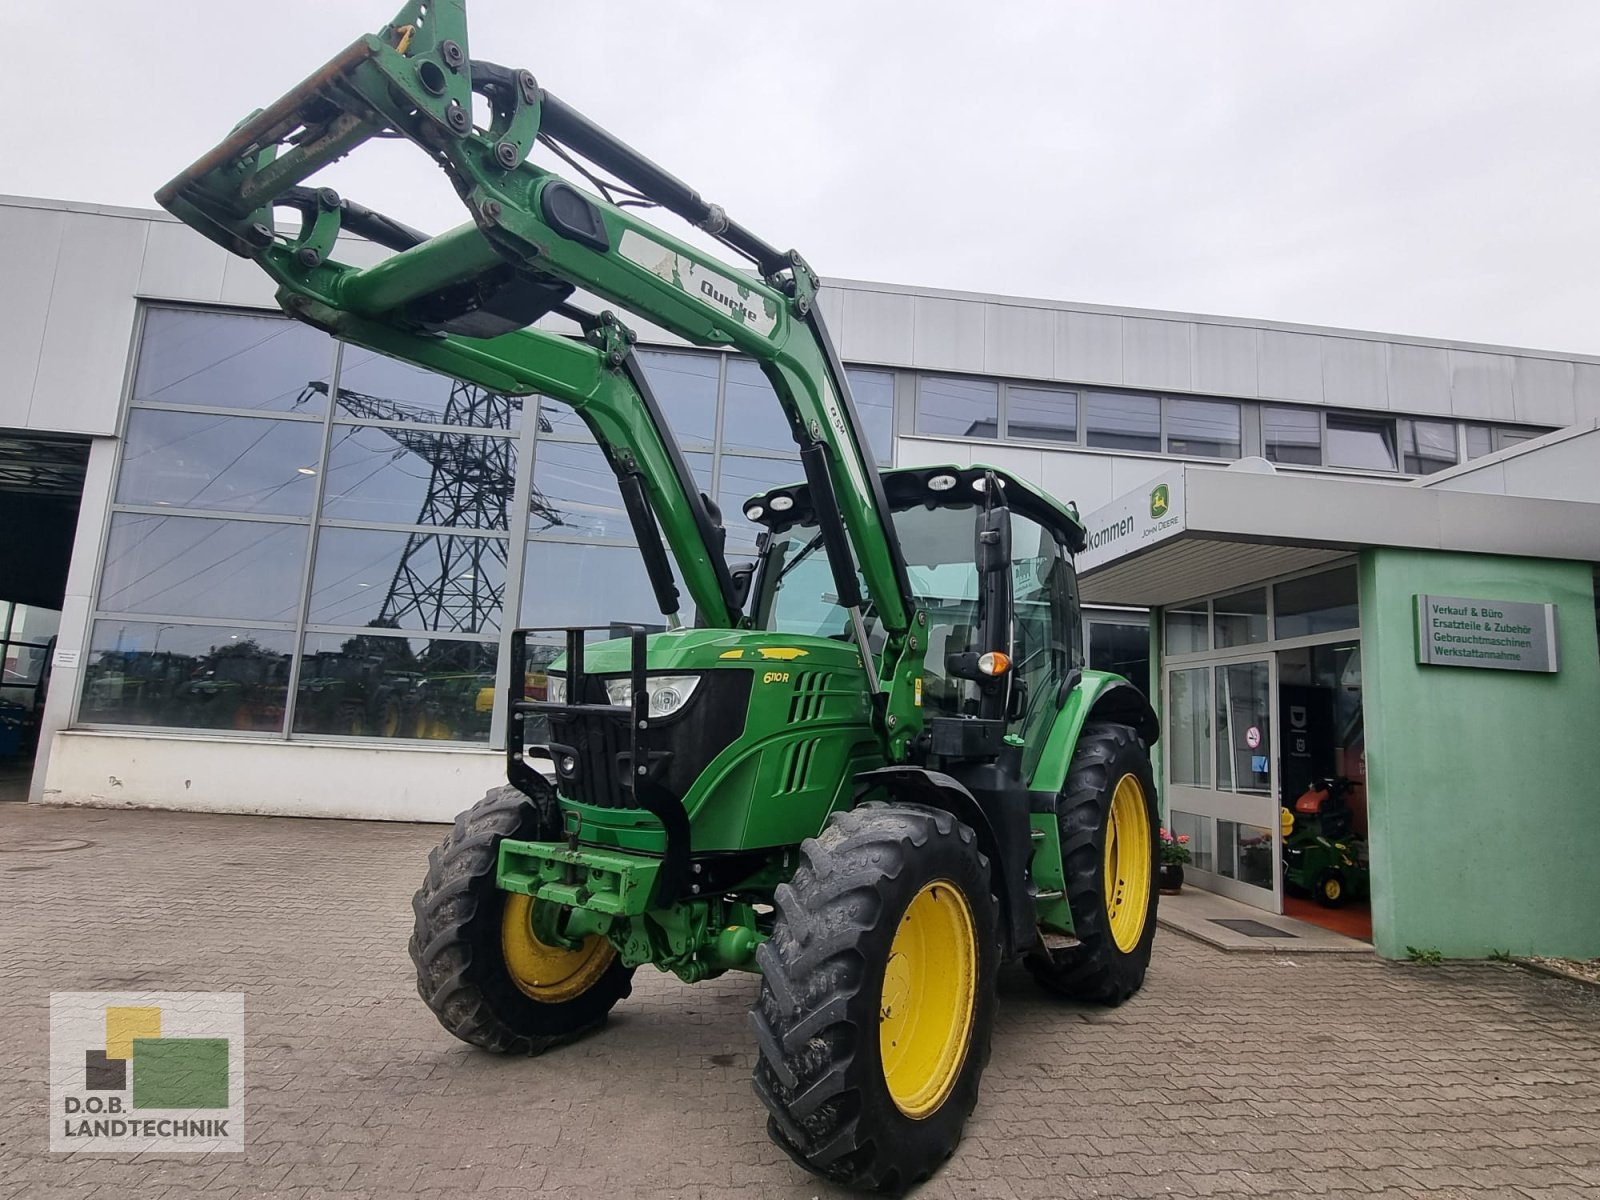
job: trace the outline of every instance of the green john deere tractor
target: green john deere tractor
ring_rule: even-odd
[[[583,629],[512,634],[506,785],[457,818],[416,894],[412,948],[421,996],[452,1035],[495,1052],[534,1055],[599,1026],[644,963],[694,982],[739,969],[762,977],[749,1025],[757,1052],[755,1082],[774,1141],[806,1169],[856,1187],[896,1192],[929,1175],[956,1148],[988,1057],[1000,963],[1022,959],[1045,989],[1070,999],[1117,1004],[1141,987],[1155,929],[1156,798],[1149,757],[1158,721],[1127,681],[1083,668],[1073,557],[1085,544],[1076,510],[1002,471],[977,466],[877,469],[817,303],[819,280],[799,254],[779,251],[539,85],[531,74],[470,57],[462,0],[413,1],[381,32],[358,40],[284,98],[254,115],[157,195],[172,213],[273,276],[284,311],[342,339],[501,393],[553,397],[580,414],[612,468],[663,618],[663,630],[588,643]],[[618,317],[574,304],[577,288],[697,345],[738,351],[761,365],[789,422],[803,480],[750,498],[743,515],[762,528],[756,561],[729,564],[721,513],[697,487]],[[372,137],[409,138],[450,176],[472,220],[432,238],[303,180]],[[648,205],[675,213],[749,262],[742,271],[641,219]],[[393,252],[361,269],[333,257],[345,233]],[[529,699],[523,683],[553,636],[566,648],[547,668],[543,699]],[[528,159],[537,142],[585,177],[585,191]],[[548,728],[548,745],[527,744],[534,723]],[[299,224],[281,234],[273,215],[286,210]]]

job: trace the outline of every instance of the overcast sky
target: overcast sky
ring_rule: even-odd
[[[621,135],[775,244],[797,247],[826,275],[1086,302],[1177,309],[1600,354],[1600,3],[1566,2],[1167,0],[812,3],[471,0],[473,55],[534,71],[541,83]],[[0,84],[8,113],[0,192],[147,207],[156,186],[359,34],[383,26],[399,0],[279,0],[271,6],[204,0],[165,0],[158,5],[59,0],[10,6],[13,50]],[[463,210],[441,176],[408,146],[374,145],[330,172],[343,194],[434,231],[460,222]]]

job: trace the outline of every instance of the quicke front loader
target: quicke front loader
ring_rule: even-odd
[[[819,279],[799,254],[779,251],[519,71],[470,57],[463,0],[412,1],[379,33],[359,39],[282,99],[255,114],[157,194],[165,208],[274,278],[284,311],[341,339],[507,395],[551,397],[582,417],[615,475],[664,623],[617,640],[587,641],[583,629],[513,633],[507,742],[508,783],[462,814],[428,862],[410,946],[422,998],[453,1035],[496,1053],[537,1054],[600,1026],[645,963],[694,983],[736,969],[762,978],[749,1023],[757,1054],[754,1080],[773,1140],[806,1169],[856,1187],[897,1192],[928,1176],[957,1146],[989,1054],[999,964],[1021,958],[1046,990],[1077,1000],[1119,1004],[1142,986],[1155,927],[1155,790],[1148,756],[1158,722],[1140,693],[1119,677],[1084,669],[1073,557],[1085,544],[1077,511],[1002,471],[977,466],[878,470],[817,304]],[[695,344],[752,357],[768,377],[793,434],[802,481],[749,498],[743,515],[762,529],[756,561],[729,564],[720,512],[698,488],[617,315],[575,306],[576,288]],[[472,218],[432,238],[305,180],[376,137],[408,138],[445,171]],[[650,205],[675,213],[751,264],[738,270],[640,218]],[[566,648],[549,666],[546,698],[528,699],[530,648],[553,638]],[[333,256],[344,234],[393,252],[363,269]],[[528,159],[537,142],[586,179],[584,190]]]

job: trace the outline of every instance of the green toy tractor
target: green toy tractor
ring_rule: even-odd
[[[457,819],[417,891],[411,948],[422,998],[452,1035],[495,1052],[534,1055],[600,1026],[646,963],[693,983],[734,969],[761,975],[749,1029],[757,1052],[755,1082],[774,1141],[806,1169],[854,1187],[898,1192],[927,1177],[957,1146],[988,1056],[1000,963],[1021,959],[1048,991],[1074,1000],[1119,1004],[1143,984],[1155,929],[1157,797],[1148,754],[1159,728],[1147,701],[1127,680],[1084,668],[1073,558],[1086,541],[1075,510],[1005,472],[980,466],[877,469],[817,303],[819,280],[799,254],[777,250],[539,85],[531,74],[471,58],[462,2],[414,3],[235,131],[157,195],[167,209],[274,277],[285,311],[342,339],[504,394],[550,397],[570,406],[591,430],[615,476],[663,621],[657,631],[517,630],[510,639],[507,782]],[[574,304],[577,288],[692,343],[749,355],[768,377],[797,444],[797,482],[749,498],[742,515],[761,529],[755,561],[729,563],[721,512],[698,488],[618,317]],[[303,180],[372,137],[404,137],[424,149],[454,183],[472,221],[432,238]],[[641,219],[650,204],[675,213],[750,263],[741,271]],[[363,269],[333,257],[348,233],[393,252]],[[591,192],[528,160],[537,143],[583,175]],[[274,210],[298,216],[297,232],[277,232]]]
[[[1367,842],[1355,829],[1348,797],[1351,781],[1337,777],[1313,781],[1292,808],[1281,809],[1284,884],[1289,892],[1309,896],[1325,907],[1336,908],[1354,900],[1365,899],[1371,892]]]

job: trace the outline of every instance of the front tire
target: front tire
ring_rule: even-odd
[[[1029,957],[1026,964],[1042,987],[1066,998],[1110,1005],[1122,1003],[1141,988],[1149,962],[1156,925],[1159,816],[1156,809],[1153,774],[1147,750],[1132,727],[1109,723],[1084,726],[1065,786],[1058,800],[1058,818],[1067,896],[1079,945]]]
[[[777,918],[772,937],[757,950],[763,984],[751,1018],[759,1049],[754,1086],[769,1111],[768,1135],[802,1167],[831,1180],[865,1190],[899,1192],[926,1178],[954,1151],[977,1098],[981,1074],[989,1056],[999,954],[998,917],[988,864],[971,829],[947,813],[913,807],[866,805],[833,815],[820,835],[801,844],[802,863],[789,883],[776,889]]]
[[[632,968],[625,967],[607,940],[592,936],[574,951],[545,945],[532,934],[532,900],[500,891],[496,882],[499,843],[505,839],[560,840],[560,813],[553,794],[533,800],[512,786],[493,789],[476,805],[459,816],[449,836],[430,854],[428,874],[413,900],[415,924],[408,950],[417,970],[417,992],[447,1031],[464,1041],[496,1053],[536,1055],[602,1024],[613,1005],[631,993]]]

